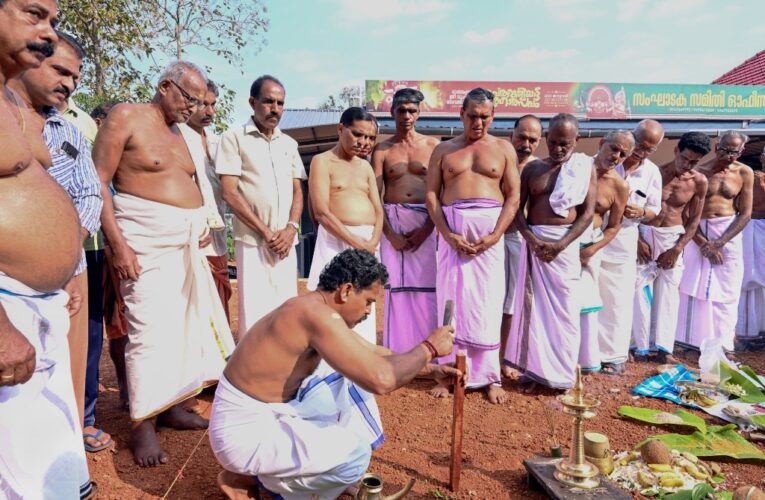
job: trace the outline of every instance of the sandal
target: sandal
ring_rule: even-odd
[[[110,437],[108,441],[99,445],[93,446],[84,441],[84,447],[87,452],[95,453],[103,450],[107,448],[113,444],[113,439]],[[90,438],[96,441],[104,434],[103,430],[98,430],[95,434],[91,433],[82,433],[83,439]]]

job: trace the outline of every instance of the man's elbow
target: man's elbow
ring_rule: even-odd
[[[373,376],[370,387],[370,392],[377,395],[383,395],[391,392],[397,388],[395,375],[390,367],[382,368],[377,369]]]

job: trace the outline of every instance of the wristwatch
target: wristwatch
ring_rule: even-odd
[[[300,234],[300,225],[296,222],[292,221],[288,221],[288,223],[287,224],[291,226],[295,229],[298,234]]]

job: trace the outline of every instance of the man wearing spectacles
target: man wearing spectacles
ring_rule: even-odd
[[[739,338],[746,341],[758,338],[762,340],[760,336],[765,330],[765,247],[762,242],[765,241],[765,171],[765,147],[759,158],[760,166],[754,172],[752,214],[752,218],[743,231],[744,263],[744,276],[740,301],[736,333]]]
[[[119,276],[128,320],[128,342],[125,355],[132,427],[129,445],[139,466],[154,466],[167,462],[168,456],[161,448],[155,432],[156,424],[179,429],[207,428],[207,420],[186,409],[183,402],[217,381],[234,346],[228,323],[206,260],[201,250],[210,240],[204,196],[195,180],[196,167],[177,124],[186,122],[206,96],[207,80],[203,70],[190,63],[177,60],[162,73],[153,100],[147,104],[119,104],[110,111],[97,136],[93,156],[101,180],[104,205],[101,221],[104,232],[113,253],[113,264]],[[112,198],[108,193],[111,182],[116,193]]]
[[[737,161],[749,137],[738,131],[728,131],[722,135],[715,149],[715,157],[697,168],[709,181],[699,227],[684,252],[685,269],[680,284],[681,297],[677,331],[677,343],[696,350],[720,344],[727,353],[733,353],[738,306],[743,278],[743,249],[741,232],[751,218],[754,175],[751,168]]]
[[[639,222],[650,221],[661,212],[662,178],[658,166],[649,159],[657,150],[664,137],[663,127],[656,120],[642,120],[634,130],[635,146],[631,155],[614,169],[629,185],[629,197],[624,213],[621,229],[614,238],[601,252],[601,266],[598,278],[598,286],[603,304],[603,308],[598,315],[603,373],[617,375],[623,373],[628,356],[632,327],[635,286],[637,274],[637,250],[639,235]]]
[[[640,237],[638,249],[638,278],[635,299],[632,333],[636,359],[644,358],[654,350],[658,363],[674,363],[673,353],[679,303],[679,283],[683,274],[683,250],[696,232],[700,219],[707,187],[706,177],[694,169],[705,155],[711,151],[711,141],[705,134],[698,132],[688,132],[681,137],[675,149],[675,159],[660,167],[663,185],[661,213],[648,223],[640,225]]]

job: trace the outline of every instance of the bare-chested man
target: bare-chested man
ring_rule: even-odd
[[[521,175],[521,205],[515,222],[524,238],[520,260],[512,325],[505,353],[505,362],[523,373],[523,381],[529,390],[538,383],[557,389],[565,389],[573,386],[580,342],[580,302],[577,293],[581,271],[579,238],[592,223],[596,199],[597,180],[592,157],[575,152],[578,134],[578,120],[571,114],[560,114],[551,118],[546,136],[550,157],[527,164]]]
[[[427,208],[442,240],[437,252],[437,292],[438,312],[443,311],[447,300],[455,300],[454,322],[458,347],[465,350],[471,367],[467,388],[485,388],[490,403],[499,404],[507,401],[507,395],[501,386],[499,355],[501,318],[504,297],[499,291],[504,289],[504,246],[501,239],[518,211],[519,179],[515,149],[505,140],[490,136],[489,130],[494,114],[494,94],[484,89],[476,87],[465,96],[460,114],[464,129],[462,135],[438,145],[432,154],[427,174]],[[445,397],[448,393],[447,386],[439,385],[430,392],[437,397]]]
[[[502,374],[507,377],[515,376],[514,370],[503,363],[505,348],[511,325],[521,245],[521,237],[517,228],[512,223],[504,235],[505,255],[505,294],[501,330],[500,362],[502,366]],[[510,137],[510,141],[516,152],[518,159],[519,174],[527,164],[538,159],[534,154],[541,143],[543,128],[541,120],[533,115],[524,115],[517,120]]]
[[[394,94],[391,111],[396,125],[396,134],[375,147],[371,158],[385,210],[381,251],[381,259],[390,273],[390,282],[385,292],[385,317],[383,335],[383,345],[395,352],[406,352],[422,340],[423,336],[438,325],[436,294],[436,233],[425,204],[427,167],[433,150],[440,142],[438,138],[416,133],[415,125],[424,96],[420,91],[405,87]]]
[[[661,211],[662,181],[658,166],[650,160],[649,156],[655,153],[664,136],[663,126],[654,120],[642,120],[634,130],[635,147],[631,155],[614,170],[629,184],[630,195],[625,209],[621,228],[614,239],[601,251],[601,263],[598,287],[604,308],[598,313],[601,353],[601,361],[609,367],[606,371],[618,374],[623,372],[629,355],[637,268],[637,243],[639,235],[639,222],[649,221]]]
[[[616,166],[622,163],[631,154],[635,144],[634,136],[628,130],[615,130],[608,133],[600,142],[600,148],[593,161],[597,178],[597,194],[592,225],[583,233],[580,243],[580,259],[582,267],[580,284],[581,298],[581,315],[580,319],[581,337],[578,362],[584,372],[602,371],[610,375],[616,372],[610,364],[602,365],[600,357],[600,337],[598,315],[603,306],[598,288],[598,275],[600,271],[600,250],[610,243],[621,229],[623,213],[627,202],[629,191],[627,183],[615,171]]]
[[[743,253],[741,232],[751,218],[754,175],[751,168],[736,160],[742,153],[748,137],[739,131],[729,131],[722,134],[715,148],[715,157],[696,168],[709,181],[699,225],[683,255],[685,268],[680,284],[680,305],[676,341],[695,350],[707,346],[720,345],[728,353],[733,353],[738,307],[743,277]]]
[[[200,248],[210,242],[207,214],[200,189],[194,179],[195,167],[185,142],[176,124],[185,122],[201,103],[207,90],[206,79],[201,69],[187,62],[179,61],[170,65],[160,76],[155,96],[150,104],[121,104],[114,107],[99,131],[94,150],[94,160],[101,179],[104,202],[102,226],[113,252],[115,268],[119,274],[128,320],[128,344],[125,352],[132,426],[130,445],[137,463],[142,466],[156,466],[169,460],[161,448],[155,430],[156,423],[179,429],[205,429],[207,421],[184,407],[182,402],[218,380],[226,358],[233,349],[233,340],[209,270]],[[111,198],[108,189],[112,181],[116,194]]]
[[[371,137],[377,134],[374,118],[361,108],[351,107],[343,112],[338,126],[339,142],[334,148],[313,158],[310,169],[309,180],[310,201],[316,221],[320,224],[308,281],[308,290],[315,290],[322,270],[337,253],[348,248],[363,249],[377,254],[382,229],[383,213],[373,169],[367,161],[357,156],[367,146]],[[375,307],[368,318],[353,329],[371,343],[376,343]]]
[[[752,217],[743,232],[744,277],[739,305],[736,333],[738,339],[747,342],[756,339],[762,341],[762,335],[765,331],[765,245],[761,242],[765,241],[765,147],[759,158],[761,168],[754,170]]]
[[[82,240],[78,215],[68,195],[45,170],[53,162],[39,126],[37,135],[25,133],[34,126],[25,117],[24,103],[7,88],[8,80],[17,77],[28,69],[37,67],[52,54],[57,38],[53,28],[57,21],[57,3],[53,0],[5,0],[0,3],[0,172],[0,324],[0,441],[2,445],[0,471],[3,497],[12,499],[40,497],[44,491],[62,498],[85,498],[92,494],[72,382],[67,337],[69,318],[66,307],[69,298],[62,288],[72,277],[81,257]]]
[[[638,251],[639,260],[632,333],[636,360],[642,360],[652,351],[657,351],[656,360],[661,363],[674,363],[673,353],[679,303],[679,286],[683,273],[682,251],[695,233],[699,223],[707,187],[706,177],[693,169],[711,149],[710,140],[704,133],[688,132],[681,137],[676,147],[674,160],[660,167],[663,188],[661,212],[647,224],[641,224]]]
[[[219,483],[230,498],[246,498],[256,476],[264,488],[285,498],[335,498],[360,479],[366,470],[371,454],[369,433],[380,426],[379,421],[368,419],[355,394],[361,387],[376,394],[391,392],[418,375],[447,380],[461,374],[450,366],[428,364],[432,359],[450,353],[454,342],[453,327],[440,327],[406,353],[396,354],[384,347],[372,345],[349,330],[368,315],[388,278],[387,270],[369,252],[352,249],[338,253],[322,271],[316,291],[287,301],[254,325],[232,355],[217,390],[210,425],[210,442],[217,459],[226,470],[219,475]],[[320,362],[329,364],[338,373],[331,380],[317,374]]]

